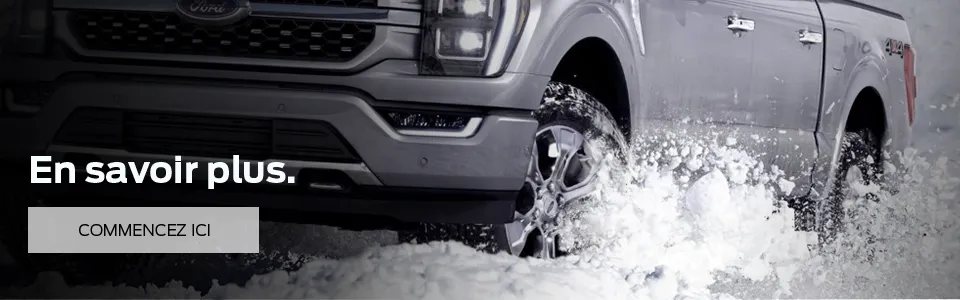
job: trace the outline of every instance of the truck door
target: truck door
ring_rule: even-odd
[[[745,3],[743,14],[755,20],[753,59],[753,84],[751,88],[751,108],[757,112],[755,124],[760,126],[795,131],[799,130],[811,133],[806,136],[812,139],[812,134],[816,129],[819,114],[824,45],[825,41],[823,25],[819,9],[815,0],[730,0]],[[826,98],[826,106],[831,102]]]
[[[754,124],[758,128],[768,128],[769,140],[761,146],[766,154],[762,159],[767,165],[776,165],[784,171],[787,179],[797,184],[791,195],[802,196],[808,192],[811,181],[809,173],[816,166],[817,148],[815,135],[820,109],[823,56],[825,41],[821,16],[816,0],[725,0],[742,3],[743,15],[755,21],[752,70],[753,80],[750,90],[748,106],[738,108],[754,111]],[[823,110],[828,110],[830,101],[826,101]]]
[[[748,92],[751,84],[752,60],[752,51],[755,38],[750,31],[751,21],[736,15],[737,5],[729,1],[709,0],[641,0],[639,8],[643,25],[646,55],[642,64],[644,76],[641,85],[649,88],[644,97],[648,107],[643,117],[648,120],[672,121],[684,119],[698,121],[726,123],[735,123],[746,118],[743,111],[733,109]]]

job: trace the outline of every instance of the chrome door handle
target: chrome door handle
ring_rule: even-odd
[[[738,33],[740,32],[751,31],[755,30],[755,23],[753,20],[742,18],[738,16],[729,16],[727,19],[727,27],[728,29]]]
[[[799,31],[799,41],[805,45],[818,44],[822,44],[824,39],[823,38],[823,34],[805,29]]]

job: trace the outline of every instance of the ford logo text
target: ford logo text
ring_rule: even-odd
[[[215,26],[229,25],[245,17],[249,14],[249,4],[248,0],[177,0],[177,10],[182,18],[186,21],[200,25]]]

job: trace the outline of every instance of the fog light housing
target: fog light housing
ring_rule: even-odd
[[[398,110],[386,109],[378,111],[381,115],[392,128],[402,135],[440,137],[462,138],[469,137],[476,133],[482,120],[482,116],[462,113],[405,110]]]
[[[6,115],[11,115],[24,116],[33,115],[39,112],[44,104],[47,102],[52,93],[53,88],[46,84],[23,84],[14,88],[5,87],[0,92],[3,95],[0,98],[0,111]]]

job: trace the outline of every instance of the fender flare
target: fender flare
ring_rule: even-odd
[[[844,125],[849,119],[854,103],[861,92],[868,88],[873,88],[878,94],[883,102],[882,104],[885,109],[889,106],[889,91],[886,83],[883,77],[883,71],[878,63],[872,59],[865,61],[857,66],[854,70],[852,79],[845,94],[839,122],[836,125],[837,130],[832,137],[837,137],[843,134]],[[884,116],[886,124],[890,125],[889,116]]]
[[[559,17],[560,23],[552,26],[552,30],[541,39],[534,39],[527,42],[526,47],[531,50],[526,51],[512,63],[511,70],[536,74],[544,76],[551,76],[567,53],[579,42],[593,38],[600,39],[608,45],[616,55],[625,79],[627,92],[632,97],[635,93],[635,85],[629,83],[637,81],[637,70],[633,63],[638,58],[634,55],[640,51],[634,51],[630,44],[628,25],[620,18],[616,9],[609,2],[593,1],[576,1],[576,3],[565,7],[566,11]],[[538,43],[542,45],[539,51],[533,51]],[[541,12],[541,16],[546,13]]]
[[[886,107],[889,100],[887,86],[883,78],[883,71],[878,63],[873,59],[865,59],[860,61],[852,71],[852,75],[843,98],[839,112],[824,115],[824,129],[835,128],[834,132],[822,132],[817,135],[820,154],[817,161],[822,168],[817,168],[814,173],[814,191],[820,200],[825,198],[834,184],[838,161],[840,145],[840,139],[843,133],[854,103],[861,92],[869,87],[876,90]],[[889,116],[885,116],[886,122],[889,127]]]

